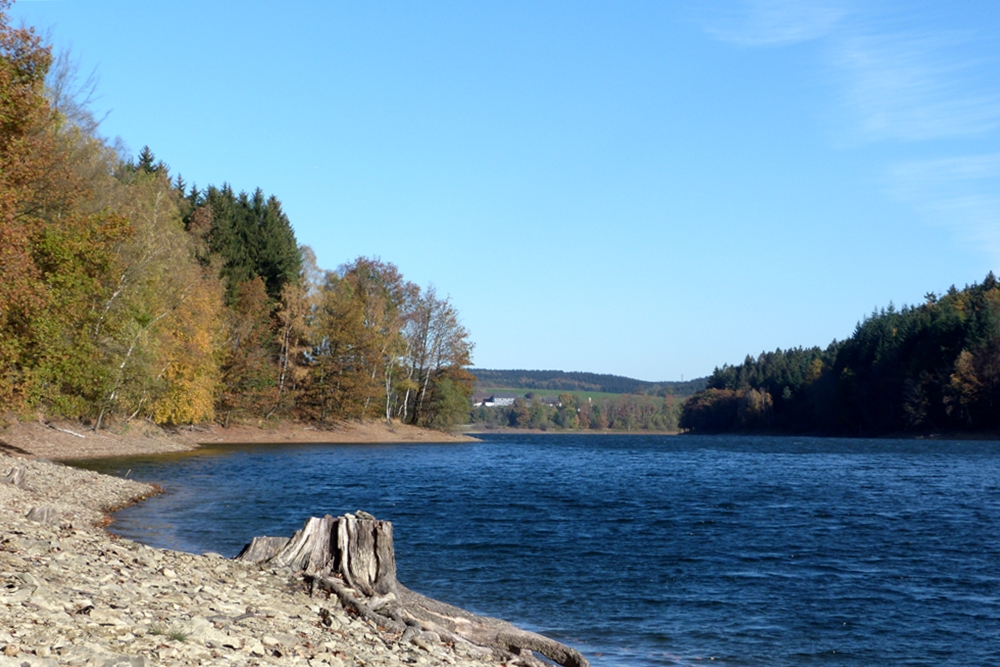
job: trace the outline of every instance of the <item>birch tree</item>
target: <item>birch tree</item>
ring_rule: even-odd
[[[447,392],[452,393],[458,391],[467,397],[471,395],[474,379],[465,369],[471,362],[472,345],[468,332],[459,321],[457,312],[448,298],[438,298],[435,287],[431,286],[415,299],[406,327],[408,376],[413,380],[413,396],[408,393],[403,403],[409,407],[409,422],[416,424],[428,424],[435,420],[431,409],[436,383],[448,379]],[[440,397],[438,405],[455,405],[453,400]]]

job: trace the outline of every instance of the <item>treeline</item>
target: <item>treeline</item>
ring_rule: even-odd
[[[99,429],[109,423],[145,419],[164,425],[286,417],[324,422],[349,418],[377,417],[430,426],[444,426],[466,419],[473,378],[466,372],[472,345],[450,301],[405,280],[394,265],[362,257],[333,271],[320,271],[309,248],[300,247],[278,199],[262,192],[236,193],[229,187],[190,188],[147,148],[134,160],[125,157],[97,134],[97,122],[71,92],[72,77],[64,58],[54,65],[50,50],[31,29],[10,26],[7,0],[0,0],[0,377],[0,416],[79,418]]]
[[[546,430],[555,429],[569,430],[676,431],[678,427],[679,409],[680,404],[670,395],[664,396],[629,394],[595,400],[582,399],[569,393],[560,394],[557,402],[545,401],[538,397],[516,398],[511,406],[474,407],[471,414],[471,423],[487,428],[522,428]]]
[[[476,386],[511,389],[571,391],[582,391],[625,394],[643,394],[663,396],[670,394],[676,397],[688,396],[706,387],[706,377],[684,382],[650,382],[615,375],[580,372],[571,372],[547,370],[497,370],[476,368],[471,370],[476,379]]]
[[[752,431],[854,435],[872,435],[899,432],[984,431],[1000,429],[1000,286],[992,272],[983,281],[960,290],[952,287],[943,295],[928,293],[920,306],[881,309],[859,323],[850,339],[821,348],[782,350],[747,358],[741,365],[717,368],[708,381],[709,388],[693,396],[683,407],[680,427],[699,432]]]

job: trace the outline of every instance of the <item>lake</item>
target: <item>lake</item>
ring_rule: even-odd
[[[310,515],[341,514],[361,509],[393,522],[399,580],[414,590],[473,611],[499,617],[574,645],[597,667],[680,665],[1000,665],[1000,443],[816,438],[497,434],[466,444],[212,446],[193,453],[81,462],[82,466],[163,485],[166,493],[118,513],[112,531],[151,545],[193,552],[216,551],[231,557],[255,535],[292,535]]]

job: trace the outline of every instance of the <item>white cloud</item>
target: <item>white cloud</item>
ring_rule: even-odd
[[[907,143],[906,151],[916,156],[968,150],[967,139],[974,137],[995,146],[996,129],[1000,128],[1000,93],[995,78],[996,61],[990,44],[971,31],[893,31],[834,38],[834,65],[841,78],[846,133],[865,144],[892,141]],[[1000,153],[913,159],[888,167],[887,193],[909,206],[929,224],[950,229],[952,234],[966,245],[984,253],[992,261],[1000,264]]]
[[[828,70],[815,72],[817,78],[829,77],[834,89],[831,107],[841,130],[841,149],[857,149],[859,144],[896,144],[882,147],[889,152],[905,151],[916,158],[895,164],[887,170],[886,193],[904,203],[930,224],[950,228],[955,236],[1000,263],[1000,153],[941,158],[942,151],[967,152],[969,138],[995,147],[1000,127],[1000,85],[996,76],[1000,63],[993,36],[983,34],[972,16],[956,17],[965,21],[965,29],[937,28],[939,18],[956,19],[953,13],[938,14],[891,1],[848,6],[849,1],[740,0],[738,5],[715,11],[705,23],[705,31],[720,41],[747,47],[772,47],[822,39]]]
[[[988,73],[983,70],[996,64],[962,54],[970,37],[953,34],[884,34],[872,36],[846,38],[838,42],[835,64],[843,79],[845,104],[858,133],[867,140],[893,139],[915,141],[979,134],[996,128],[1000,123],[1000,95],[982,84]]]
[[[995,74],[1000,58],[981,54],[993,54],[996,45],[970,28],[967,32],[904,29],[918,18],[909,14],[905,5],[848,9],[848,0],[741,0],[725,9],[716,7],[704,23],[706,32],[724,42],[753,47],[781,46],[827,37],[831,65],[846,115],[847,134],[865,141],[893,140],[914,141],[974,135],[1000,128],[1000,95]],[[933,18],[923,16],[924,25]]]
[[[890,170],[890,175],[894,183],[924,190],[932,186],[937,190],[946,190],[973,181],[988,181],[1000,179],[1000,154],[916,160],[899,163]]]
[[[706,22],[705,31],[720,40],[745,46],[781,46],[816,39],[829,33],[846,13],[842,2],[814,0],[742,0],[736,9],[714,12]]]

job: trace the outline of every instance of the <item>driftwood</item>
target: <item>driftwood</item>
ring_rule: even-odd
[[[401,641],[410,641],[425,648],[436,640],[469,644],[487,649],[505,658],[517,657],[522,664],[540,666],[547,664],[533,657],[534,651],[564,667],[590,667],[586,658],[576,650],[541,635],[522,630],[505,621],[476,615],[411,591],[397,581],[391,522],[378,520],[363,511],[338,517],[312,517],[290,539],[278,537],[257,537],[240,552],[236,559],[274,567],[286,567],[303,572],[313,591],[321,589],[336,595],[342,605],[385,628],[402,634]]]
[[[45,423],[45,426],[54,430],[74,436],[83,439],[87,438],[82,434],[66,429],[56,426],[51,423]]]

